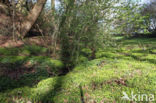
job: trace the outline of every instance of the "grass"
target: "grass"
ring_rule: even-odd
[[[29,46],[31,45],[26,45],[22,47],[12,48],[0,48],[0,55],[7,55],[5,56],[12,55],[10,56],[15,55],[13,56],[18,55],[23,55],[27,56],[32,55],[40,55],[47,52],[47,48],[42,47],[34,45]]]
[[[28,57],[24,56],[12,56],[12,53],[5,54],[1,57],[0,62],[4,64],[8,63],[9,64],[19,64],[23,66],[26,61],[33,61],[37,70],[37,71],[33,73],[29,73],[22,75],[19,79],[15,80],[8,77],[1,76],[0,83],[1,88],[6,90],[0,92],[0,103],[27,103],[29,100],[33,103],[82,103],[83,100],[86,103],[130,103],[130,101],[120,99],[123,96],[122,91],[126,92],[131,97],[131,93],[138,94],[136,98],[139,98],[139,95],[147,93],[148,97],[151,93],[156,96],[156,53],[156,38],[135,38],[131,39],[123,39],[120,41],[118,46],[110,48],[100,49],[96,54],[96,59],[89,61],[84,62],[74,67],[72,71],[65,75],[60,76],[54,75],[56,76],[50,76],[45,69],[45,64],[48,65],[55,64],[55,68],[60,68],[64,66],[58,61],[56,61],[44,56],[32,56]],[[147,103],[144,97],[144,101],[141,101],[141,103]],[[155,103],[155,101],[151,101],[153,102],[148,103]],[[40,67],[43,69],[38,69]]]

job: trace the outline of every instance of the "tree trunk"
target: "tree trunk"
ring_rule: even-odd
[[[55,11],[55,0],[51,0],[51,10],[54,11]]]
[[[20,26],[20,30],[17,31],[17,33],[21,38],[22,36],[22,38],[26,36],[26,35],[30,30],[33,25],[36,21],[41,12],[43,8],[45,3],[46,3],[47,0],[38,0],[37,2],[31,11],[29,12],[27,17],[23,19],[26,19],[24,20],[23,20]]]

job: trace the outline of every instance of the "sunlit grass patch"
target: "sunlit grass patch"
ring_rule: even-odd
[[[33,55],[40,55],[46,53],[48,49],[47,48],[35,45],[25,45],[21,47],[9,48],[0,48],[0,55],[7,56],[11,56],[15,55],[13,56],[17,55],[15,56],[22,55],[24,56],[25,54],[26,56]]]
[[[22,100],[25,102],[30,101],[35,103],[40,102],[44,103],[48,102],[53,103],[53,102],[58,103],[81,103],[82,95],[83,94],[84,101],[87,103],[93,102],[102,103],[102,102],[111,103],[115,102],[118,103],[130,103],[130,101],[122,100],[121,98],[123,95],[123,91],[127,93],[130,96],[132,92],[136,94],[152,94],[156,95],[155,93],[156,89],[156,66],[155,59],[156,61],[155,52],[155,43],[156,45],[155,39],[140,39],[136,38],[138,39],[122,40],[123,44],[121,47],[108,48],[102,49],[96,52],[96,59],[92,60],[85,60],[81,63],[76,65],[68,74],[60,76],[50,77],[48,73],[43,69],[48,67],[47,65],[51,67],[52,71],[56,70],[63,67],[63,65],[61,61],[51,59],[51,58],[43,56],[33,56],[29,57],[23,56],[9,56],[5,58],[1,57],[0,62],[3,63],[15,63],[20,61],[29,62],[33,64],[37,68],[38,68],[36,72],[31,74],[25,74],[21,76],[21,84],[17,84],[17,86],[13,83],[20,83],[15,81],[9,83],[14,86],[14,84],[16,88],[8,89],[2,93],[0,91],[0,100],[4,103],[10,101],[16,100],[18,101]],[[5,78],[0,81],[6,81],[6,84],[9,84],[6,80],[11,81],[7,78]],[[84,52],[90,53],[88,50]],[[139,42],[142,42],[141,47]]]

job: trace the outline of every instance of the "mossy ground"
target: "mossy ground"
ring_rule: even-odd
[[[11,65],[15,66],[15,70],[17,69],[16,66],[23,65],[29,61],[33,62],[36,71],[32,73],[27,73],[23,74],[17,79],[13,79],[6,76],[1,76],[0,81],[0,103],[25,103],[29,102],[36,103],[81,103],[83,99],[87,103],[130,103],[130,101],[122,100],[121,97],[123,96],[122,91],[126,92],[130,96],[133,91],[135,95],[136,94],[154,94],[156,97],[156,38],[143,38],[123,39],[118,40],[119,45],[115,47],[108,48],[102,49],[96,52],[96,59],[89,61],[84,62],[74,67],[70,72],[63,76],[51,75],[44,70],[50,65],[50,68],[62,68],[63,66],[59,60],[53,60],[49,58],[44,56],[34,55],[32,54],[38,54],[37,52],[42,48],[38,49],[36,53],[35,50],[24,49],[11,49],[7,50],[3,48],[0,49],[0,55],[1,53],[0,62],[3,64]],[[17,53],[23,53],[30,56],[21,56],[17,55]],[[45,52],[47,48],[45,48],[40,54]],[[142,101],[142,103],[147,103],[147,101]],[[19,50],[24,52],[18,52]],[[156,101],[152,101],[155,103]]]

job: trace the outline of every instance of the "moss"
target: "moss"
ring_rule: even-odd
[[[123,100],[120,98],[124,95],[122,93],[124,90],[129,96],[133,92],[137,94],[139,93],[155,94],[156,86],[155,80],[156,74],[156,63],[151,61],[155,61],[155,55],[151,52],[147,52],[152,49],[150,48],[156,46],[152,44],[156,44],[155,39],[136,39],[132,40],[123,40],[122,48],[119,47],[115,48],[102,49],[97,52],[96,55],[98,59],[95,59],[90,61],[86,61],[87,57],[83,55],[82,58],[83,63],[77,64],[68,74],[61,76],[50,77],[45,70],[48,65],[52,71],[56,71],[52,69],[62,68],[63,64],[58,60],[54,60],[50,58],[43,56],[31,56],[26,59],[22,58],[25,60],[31,61],[32,63],[37,64],[37,72],[33,74],[25,74],[21,77],[20,86],[13,89],[8,89],[10,90],[0,93],[0,100],[4,103],[8,100],[12,100],[12,97],[20,97],[16,99],[24,98],[22,100],[28,100],[32,102],[45,102],[65,103],[63,102],[72,103],[81,103],[80,85],[81,85],[85,100],[86,103],[93,101],[99,103],[104,101],[110,103],[114,102],[121,103],[129,103],[129,101]],[[150,47],[146,46],[146,50],[143,50],[142,47],[139,47],[138,41],[146,43],[143,45],[150,44],[152,45]],[[22,60],[13,56],[13,62],[17,61]],[[0,61],[6,62],[3,57]],[[20,95],[18,94],[20,91]],[[11,60],[12,63],[12,59]]]
[[[26,56],[31,55],[40,55],[46,53],[48,49],[40,46],[34,45],[26,45],[26,46],[14,48],[0,48],[0,54],[4,56],[10,56],[15,55],[13,56],[17,55],[15,56],[22,55],[28,55]]]
[[[11,55],[9,56],[13,55],[17,55],[19,51],[18,50],[17,48],[0,48],[0,54],[3,55]]]
[[[5,76],[1,76],[0,79],[0,92],[5,91],[3,90],[8,90],[12,88],[18,87],[18,85],[17,81],[13,80],[10,78]]]
[[[22,61],[23,63],[26,57],[22,56],[2,56],[4,57],[0,57],[0,62],[4,64],[7,63],[8,64],[9,63],[13,63],[11,64],[16,63],[20,63],[21,65]]]
[[[34,45],[32,45],[28,46],[30,45],[26,46],[22,48],[21,47],[21,51],[25,51],[26,50],[30,52],[30,54],[39,54],[46,53],[48,49],[46,48]]]
[[[92,50],[88,48],[84,48],[81,50],[81,54],[89,58],[89,56],[90,58],[92,54]]]
[[[21,51],[20,55],[24,55],[28,56],[32,53],[28,50],[24,50],[22,51]]]
[[[110,52],[106,51],[98,51],[100,52],[96,52],[96,58],[106,57],[107,58],[115,58],[116,56],[116,54],[109,51]]]
[[[78,58],[78,63],[81,63],[89,61],[88,60],[88,58],[82,55],[81,54]]]
[[[155,54],[156,54],[156,49],[151,50],[152,53]]]

